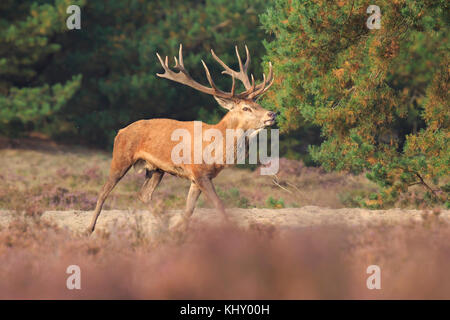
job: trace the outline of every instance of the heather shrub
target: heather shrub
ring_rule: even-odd
[[[232,227],[216,227],[199,224],[192,225],[190,232],[180,236],[163,228],[149,238],[135,229],[117,227],[88,238],[57,227],[37,217],[27,218],[19,216],[10,225],[0,227],[0,298],[57,299],[317,299],[387,299],[450,298],[450,284],[442,279],[450,264],[448,239],[450,228],[439,219],[439,213],[424,213],[423,222],[399,226],[386,226],[354,228],[338,227],[322,227],[282,229],[266,224],[252,224],[245,230]],[[82,277],[82,290],[66,290],[67,266],[74,264],[80,266]],[[382,290],[367,290],[367,267],[374,264],[380,266],[382,274]]]

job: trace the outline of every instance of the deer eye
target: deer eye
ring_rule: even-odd
[[[242,109],[243,111],[247,111],[251,112],[251,109],[247,107],[243,107]]]

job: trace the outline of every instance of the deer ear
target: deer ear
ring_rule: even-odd
[[[234,107],[235,106],[235,102],[233,100],[229,99],[221,98],[214,96],[215,100],[219,103],[219,105],[228,110],[232,110]]]

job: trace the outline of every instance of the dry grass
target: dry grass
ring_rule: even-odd
[[[0,149],[0,209],[18,209],[33,212],[41,212],[45,210],[65,210],[69,209],[92,210],[95,205],[97,195],[107,177],[111,158],[109,153],[67,147],[63,149],[40,150]],[[304,167],[301,162],[281,159],[279,172],[276,177],[260,175],[258,171],[237,168],[225,169],[215,180],[219,195],[224,199],[227,206],[244,208],[251,207],[297,207],[309,205],[325,206],[333,208],[349,207],[347,196],[357,193],[368,193],[376,189],[365,177],[341,173],[325,173],[321,169]],[[147,209],[146,205],[137,200],[136,194],[143,182],[143,174],[138,174],[132,169],[122,180],[111,194],[105,205],[105,209]],[[161,211],[168,209],[182,209],[184,205],[190,182],[166,174],[161,184],[156,191],[151,208]],[[201,195],[198,207],[211,207]]]

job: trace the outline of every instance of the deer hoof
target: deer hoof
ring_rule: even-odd
[[[174,231],[177,231],[182,232],[186,231],[189,225],[189,219],[188,219],[181,215],[176,218],[177,220],[171,225],[170,229]]]
[[[87,237],[91,236],[94,230],[93,231],[92,227],[90,227],[86,229],[84,230],[86,231],[82,232],[82,235]]]

